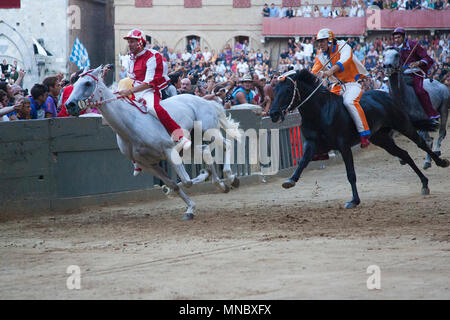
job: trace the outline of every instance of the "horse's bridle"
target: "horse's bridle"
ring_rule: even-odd
[[[295,102],[295,98],[298,94],[298,96],[301,101],[301,95],[297,85],[297,82],[290,78],[289,76],[295,72],[289,71],[278,78],[279,81],[285,81],[283,80],[288,79],[293,83],[294,87],[294,90],[292,98],[290,103],[286,109],[285,108],[284,114],[286,114],[291,111],[299,108],[311,98],[318,89],[322,86],[323,82],[326,79],[323,79],[307,98],[300,103],[300,104],[295,107],[292,107],[294,100]]]
[[[144,114],[148,113],[148,110],[141,110],[143,109],[134,102],[134,101],[127,97],[121,96],[119,96],[104,100],[100,95],[100,101],[94,101],[92,100],[94,96],[97,91],[99,82],[99,79],[90,73],[94,70],[90,70],[80,75],[80,78],[86,76],[88,76],[95,80],[95,86],[94,90],[90,96],[86,99],[82,101],[79,101],[79,108],[81,109],[85,109],[85,106],[80,106],[80,104],[83,104],[92,105],[96,107],[100,107],[104,104],[120,99],[125,99],[132,105],[137,108],[140,112]],[[145,101],[146,100],[143,100],[143,104],[146,109]],[[103,90],[99,89],[99,93],[101,94]]]

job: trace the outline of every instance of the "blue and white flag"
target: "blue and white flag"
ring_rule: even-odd
[[[79,69],[90,68],[90,62],[87,50],[86,49],[83,45],[78,38],[76,38],[70,58],[70,61],[73,61],[77,65]]]

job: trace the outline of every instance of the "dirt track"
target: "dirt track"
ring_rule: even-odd
[[[171,197],[167,200],[92,209],[70,214],[43,214],[39,216],[19,217],[0,216],[0,299],[304,299],[382,299],[450,299],[450,168],[444,169],[434,166],[426,171],[431,192],[430,196],[421,196],[419,180],[409,167],[399,165],[398,161],[379,148],[372,146],[366,151],[360,152],[355,158],[361,204],[358,209],[346,210],[342,206],[352,197],[343,164],[305,172],[297,186],[288,190],[281,189],[282,178],[272,178],[266,183],[242,187],[227,194],[206,194],[191,197],[197,204],[196,219],[188,222],[180,221],[185,209],[180,199]],[[81,290],[68,290],[66,286],[66,267],[77,264],[81,269]],[[381,290],[368,290],[366,268],[375,264],[381,269]],[[407,149],[421,167],[425,156],[408,141],[399,138],[399,145]],[[450,138],[443,142],[442,153],[450,157]]]

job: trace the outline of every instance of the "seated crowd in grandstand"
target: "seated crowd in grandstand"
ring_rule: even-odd
[[[288,40],[286,47],[282,49],[280,56],[273,56],[269,51],[251,48],[248,41],[238,42],[233,46],[228,44],[218,51],[204,47],[202,51],[195,38],[191,40],[183,51],[176,51],[164,45],[152,47],[162,54],[169,67],[169,76],[178,94],[184,93],[193,94],[209,99],[219,100],[227,109],[237,104],[248,103],[262,106],[262,115],[267,115],[273,98],[273,88],[276,84],[279,75],[289,70],[312,69],[316,50],[312,39],[292,39]],[[63,106],[70,94],[73,84],[78,78],[80,71],[65,79],[62,74],[48,77],[41,84],[36,84],[31,88],[22,88],[22,80],[26,73],[16,64],[10,65],[3,60],[0,84],[0,121],[35,119],[69,116]],[[357,58],[363,63],[371,75],[363,80],[364,90],[377,89],[388,90],[382,64],[383,49],[393,44],[391,38],[383,38],[368,42],[359,42],[359,38],[350,38],[348,42]],[[429,76],[442,82],[450,87],[450,57],[449,53],[450,33],[416,38],[427,51],[435,63]],[[120,79],[127,76],[126,63],[122,63],[119,74]],[[86,113],[99,113],[96,109],[87,109]]]
[[[450,8],[450,0],[382,0],[378,1],[370,0],[341,0],[339,1],[333,1],[333,5],[330,6],[326,4],[322,6],[315,5],[311,6],[307,0],[301,7],[280,7],[271,2],[271,5],[265,4],[262,10],[262,16],[269,18],[291,18],[296,17],[319,18],[356,17],[364,17],[366,9],[371,8],[386,10],[444,10]]]

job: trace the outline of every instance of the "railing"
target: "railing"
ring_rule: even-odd
[[[0,123],[0,214],[7,211],[23,212],[73,209],[89,205],[147,199],[164,194],[153,187],[160,185],[159,180],[146,173],[133,178],[131,161],[123,156],[118,149],[115,134],[108,125],[103,124],[101,118],[56,118],[52,119],[4,122]],[[263,118],[249,110],[235,110],[230,112],[234,119],[240,122],[240,127],[244,130],[253,130],[268,129],[268,142],[269,155],[278,150],[271,150],[271,139],[279,135],[279,170],[288,169],[296,165],[296,160],[302,156],[301,134],[299,128],[300,115],[291,113],[281,125],[273,124],[269,118]],[[265,170],[258,164],[249,164],[249,139],[245,146],[245,163],[237,163],[237,145],[235,144],[234,162],[232,169],[234,173],[243,176],[262,174]],[[204,164],[187,164],[186,169],[191,177],[197,177]],[[175,173],[168,167],[171,178],[176,178]]]
[[[391,30],[399,26],[409,29],[417,30],[424,29],[435,29],[439,30],[450,29],[450,10],[384,10],[368,9],[364,17],[313,18],[297,17],[288,19],[270,18],[263,18],[263,22],[262,35],[267,37],[300,36],[315,36],[320,29],[325,28],[330,28],[336,35],[345,36],[362,36],[369,30]]]

